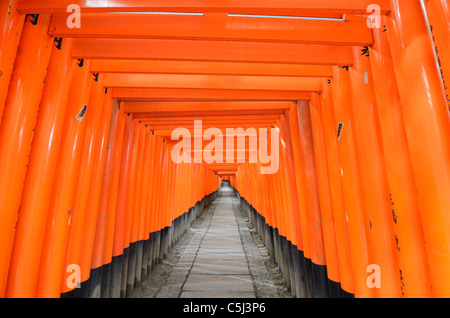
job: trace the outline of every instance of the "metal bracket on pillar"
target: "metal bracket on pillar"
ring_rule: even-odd
[[[27,14],[25,20],[26,20],[30,21],[33,25],[37,25],[39,14]],[[32,19],[27,19],[30,17]]]
[[[338,124],[337,139],[339,142],[341,137],[341,136],[344,125],[344,123],[340,122]]]
[[[365,47],[361,50],[362,54],[360,55],[364,55],[368,57],[370,56],[369,47],[367,46],[363,46]]]
[[[56,43],[56,47],[58,50],[62,50],[61,49],[63,38],[61,37],[57,38],[54,38],[54,43]]]

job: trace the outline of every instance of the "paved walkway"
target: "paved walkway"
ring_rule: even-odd
[[[220,195],[209,208],[201,225],[194,234],[165,282],[156,294],[156,298],[245,298],[266,297],[273,298],[278,297],[277,288],[271,282],[269,273],[263,261],[260,250],[255,244],[251,236],[249,229],[237,209],[238,202],[232,195],[231,188],[223,187],[220,191]]]

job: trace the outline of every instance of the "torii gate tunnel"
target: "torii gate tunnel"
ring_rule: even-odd
[[[449,97],[450,67],[450,2],[446,0],[168,0],[59,0],[0,0],[0,297],[125,297],[135,282],[148,275],[204,209],[217,198],[220,185],[230,187],[280,267],[293,297],[356,297],[361,298],[450,297],[450,130]]]

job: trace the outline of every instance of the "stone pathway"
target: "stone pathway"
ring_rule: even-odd
[[[238,201],[232,197],[231,188],[223,187],[220,195],[209,208],[205,217],[181,255],[167,279],[156,294],[156,298],[275,298],[279,297],[276,286],[271,283],[269,274],[260,253],[252,238],[248,227],[237,209]]]

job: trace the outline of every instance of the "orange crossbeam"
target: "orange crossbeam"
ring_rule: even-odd
[[[217,121],[202,121],[203,127],[207,128],[212,127],[247,127],[266,127],[275,125],[275,120],[270,119],[264,120],[260,119],[258,120],[235,120],[234,122],[222,121],[223,122]],[[141,121],[145,124],[152,128],[157,129],[161,127],[173,127],[177,128],[180,127],[189,128],[194,127],[194,121],[177,121],[171,122],[170,120],[163,122],[154,122],[150,119]]]
[[[214,169],[214,171],[217,171],[217,174],[226,173],[237,173],[237,168],[233,168],[235,169]],[[208,168],[212,170],[212,169],[208,167]]]
[[[238,137],[249,137],[249,132],[248,128],[252,128],[255,127],[249,127],[247,128],[243,127],[237,127],[232,125],[228,125],[231,127],[214,127],[221,131],[223,136],[226,137],[228,134],[227,129],[231,129],[235,130],[232,132],[233,136]],[[207,137],[210,137],[214,135],[215,131],[210,130],[211,127],[203,127],[200,135],[200,130],[192,127],[188,128],[185,127],[190,133],[192,140],[197,139],[201,140]],[[170,140],[172,135],[173,130],[166,129],[166,130],[162,129],[154,130],[154,134],[163,138],[163,139]],[[259,130],[255,128],[256,132],[257,136],[259,136]],[[267,129],[272,127],[260,127],[263,129]],[[239,131],[239,128],[243,129],[243,131]]]
[[[270,63],[313,64],[330,65],[352,65],[353,61],[350,47],[346,46],[281,43],[246,42],[191,40],[141,39],[88,38],[87,38],[74,39],[72,56],[77,59],[123,59],[156,60],[203,61]]]
[[[217,175],[226,176],[232,176],[237,174],[237,170],[236,172],[231,172],[220,171],[216,172]]]
[[[256,149],[241,149],[227,150],[225,147],[223,150],[225,157],[226,152],[232,153],[235,155],[235,160],[232,162],[236,162],[237,157],[236,156],[238,154],[246,154],[244,155],[253,154],[257,154],[258,150]],[[198,150],[193,147],[190,151],[185,151],[193,155],[200,153],[204,153],[204,150],[198,149]],[[172,143],[176,143],[176,141],[175,141]]]
[[[162,137],[166,137],[166,139],[170,139],[172,135],[174,129],[179,127],[172,128],[170,127],[163,128],[159,127],[161,129],[154,129],[154,135]],[[202,130],[202,135],[196,135],[197,131],[194,131],[194,127],[183,127],[189,130],[192,139],[197,138],[202,138],[205,136],[209,136],[208,128],[213,128],[211,127],[203,127]],[[221,130],[223,136],[226,136],[226,132],[227,128],[231,128],[235,129],[239,127],[226,127],[227,126],[232,126],[230,125],[225,125],[225,127],[215,127],[214,128]],[[249,128],[255,128],[258,134],[259,132],[259,128],[272,128],[267,126],[265,127],[259,127],[256,125],[249,127],[243,126],[245,125],[240,125],[240,127],[241,128],[245,130]],[[238,133],[237,133],[234,135],[239,136],[243,136],[246,134],[242,135]]]
[[[263,122],[257,122],[253,123],[245,122],[239,123],[232,125],[229,123],[204,123],[203,126],[205,129],[209,128],[213,128],[224,129],[224,132],[228,128],[238,127],[243,129],[252,128],[258,129],[259,128],[265,128],[269,127],[274,126],[273,121],[267,121]],[[151,129],[158,130],[173,130],[178,128],[195,129],[194,123],[182,125],[176,124],[177,123],[171,124],[168,123],[164,124],[154,124],[148,125]]]
[[[225,12],[221,15],[209,13],[201,16],[187,15],[161,15],[133,14],[89,13],[81,15],[82,28],[70,28],[67,23],[67,13],[54,15],[49,30],[49,34],[54,37],[120,38],[159,39],[175,39],[232,41],[286,43],[296,43],[356,45],[371,45],[373,41],[372,31],[368,27],[364,18],[349,21],[266,18],[262,18],[235,16],[228,16]]]
[[[274,122],[281,117],[280,116],[272,115],[261,115],[237,116],[233,114],[228,116],[224,115],[220,116],[197,116],[175,117],[169,117],[155,118],[143,119],[142,122],[149,125],[153,124],[170,123],[191,123],[195,120],[202,120],[203,123],[218,122],[224,122],[237,123],[246,121],[247,122],[257,122],[261,120],[271,120]]]
[[[112,73],[104,75],[104,86],[113,88],[116,87],[142,88],[182,88],[187,89],[191,88],[210,89],[248,89],[253,90],[257,89],[272,90],[294,90],[315,92],[321,90],[321,78],[291,77],[287,78],[281,77],[241,76],[194,75],[138,74],[120,74]]]
[[[272,110],[288,110],[292,102],[283,101],[279,102],[246,102],[248,101],[240,102],[211,102],[203,101],[199,102],[195,101],[176,102],[164,101],[149,101],[147,102],[127,102],[123,103],[124,111],[133,113],[140,112],[168,112],[203,111],[224,111],[230,113],[239,110],[265,110],[263,111]]]
[[[121,100],[127,101],[162,100],[197,101],[217,100],[218,101],[283,101],[308,100],[312,97],[309,92],[293,91],[288,91],[244,90],[229,90],[207,89],[184,89],[162,88],[112,88],[112,97]]]
[[[179,112],[142,112],[134,113],[133,116],[134,118],[144,120],[150,118],[165,118],[173,116],[177,117],[181,117],[185,116],[194,117],[198,119],[202,118],[206,118],[209,116],[227,116],[231,113],[234,115],[256,115],[254,116],[263,115],[283,115],[285,110],[237,110],[232,112],[228,111],[201,111]]]
[[[192,75],[219,75],[252,76],[281,76],[304,77],[324,77],[329,78],[333,76],[332,66],[316,65],[279,64],[263,63],[230,63],[191,61],[173,61],[151,60],[94,60],[91,65],[91,71],[95,73],[122,73],[145,74],[169,74]]]
[[[362,14],[367,11],[367,7],[372,4],[379,4],[383,14],[390,12],[389,0],[339,0],[341,1],[327,0],[301,1],[295,0],[262,0],[258,1],[246,0],[218,0],[214,1],[196,0],[187,1],[183,0],[126,0],[104,1],[76,0],[61,0],[57,1],[51,0],[21,0],[18,6],[18,10],[23,13],[66,12],[69,5],[74,4],[79,5],[83,12],[159,12],[190,12],[194,13],[203,12],[226,12],[236,14],[281,15],[340,17],[345,14]]]
[[[209,164],[207,163],[203,163],[203,166],[207,167],[208,169],[215,170],[219,170],[223,171],[228,170],[236,170],[243,164],[237,163],[213,163]]]
[[[222,151],[227,152],[227,151],[232,152],[238,153],[241,152],[247,152],[245,153],[251,152],[251,153],[259,151],[258,147],[251,147],[246,141],[246,143],[242,148],[238,146],[237,142],[234,143],[234,148],[228,149],[226,144],[226,140],[227,136],[223,135],[224,140],[223,144],[223,148]],[[202,141],[200,148],[200,142],[197,150],[195,147],[194,140],[193,136],[191,142],[191,147],[190,151],[193,152],[204,151],[205,147],[211,144],[212,141],[206,140],[204,140],[198,139]],[[171,136],[165,136],[163,140],[168,144],[170,145],[174,145],[179,143],[181,141],[177,140],[173,140],[172,141]]]

